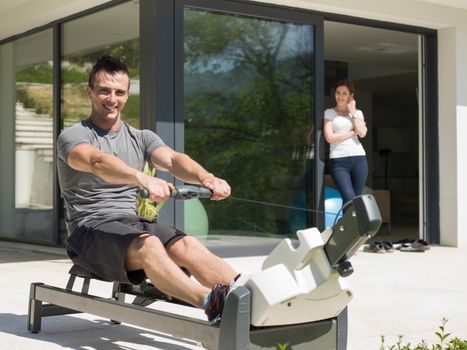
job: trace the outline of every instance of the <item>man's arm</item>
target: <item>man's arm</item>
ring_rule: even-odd
[[[167,200],[174,187],[173,184],[168,183],[164,180],[147,175],[140,171],[130,167],[120,159],[110,154],[101,151],[89,144],[80,144],[72,149],[68,156],[68,165],[78,171],[93,173],[109,183],[116,184],[133,184],[142,188],[147,188],[151,194],[150,199],[156,202]]]
[[[225,180],[216,177],[187,155],[176,151],[166,146],[158,148],[151,153],[151,163],[158,169],[168,171],[176,177],[184,182],[201,185],[208,188],[213,191],[213,195],[211,199],[216,200],[224,199],[229,196],[231,192],[231,188]]]

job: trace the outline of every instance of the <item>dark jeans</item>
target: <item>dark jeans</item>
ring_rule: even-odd
[[[362,194],[368,175],[368,165],[366,156],[354,156],[350,157],[335,158],[330,160],[330,172],[333,180],[338,190],[343,198],[343,203],[345,203],[357,196]]]

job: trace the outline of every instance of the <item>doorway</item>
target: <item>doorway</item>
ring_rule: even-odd
[[[334,106],[334,93],[332,87],[337,80],[344,78],[350,79],[355,83],[357,107],[363,111],[368,128],[368,134],[362,141],[368,158],[369,170],[365,191],[374,195],[378,203],[383,219],[383,225],[375,240],[382,239],[396,241],[403,239],[417,239],[423,235],[420,229],[420,210],[423,206],[419,199],[420,169],[419,160],[423,151],[419,146],[420,131],[419,94],[419,34],[330,21],[324,21],[325,96],[325,108]],[[333,185],[329,180],[324,182],[328,187]]]

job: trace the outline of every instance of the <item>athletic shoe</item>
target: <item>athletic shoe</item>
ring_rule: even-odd
[[[209,297],[209,301],[205,313],[207,316],[209,321],[219,322],[224,308],[225,300],[229,291],[229,286],[219,284],[213,285],[213,287]]]
[[[363,250],[364,252],[377,253],[385,253],[386,251],[382,243],[383,242],[376,241],[375,242],[365,245]]]
[[[382,244],[384,248],[387,253],[393,253],[394,251],[394,247],[392,243],[393,242],[387,241],[382,241],[381,244]]]

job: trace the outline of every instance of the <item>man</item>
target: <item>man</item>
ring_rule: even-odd
[[[209,320],[218,320],[222,312],[225,298],[231,285],[238,275],[230,265],[210,252],[197,240],[174,228],[147,220],[136,215],[138,187],[149,190],[149,199],[155,202],[166,201],[175,185],[161,179],[146,175],[142,170],[145,161],[151,162],[157,169],[171,172],[176,177],[186,182],[204,186],[213,191],[213,200],[222,200],[230,195],[230,187],[225,180],[216,177],[188,156],[170,149],[154,132],[134,128],[121,120],[121,114],[129,95],[130,78],[126,65],[119,60],[106,56],[99,59],[91,70],[87,90],[92,106],[90,117],[63,131],[58,138],[58,171],[61,189],[67,210],[67,226],[69,233],[67,241],[67,251],[73,262],[110,281],[139,284],[147,277],[160,290],[172,296],[204,309]],[[179,267],[187,268],[199,283],[189,278]]]

